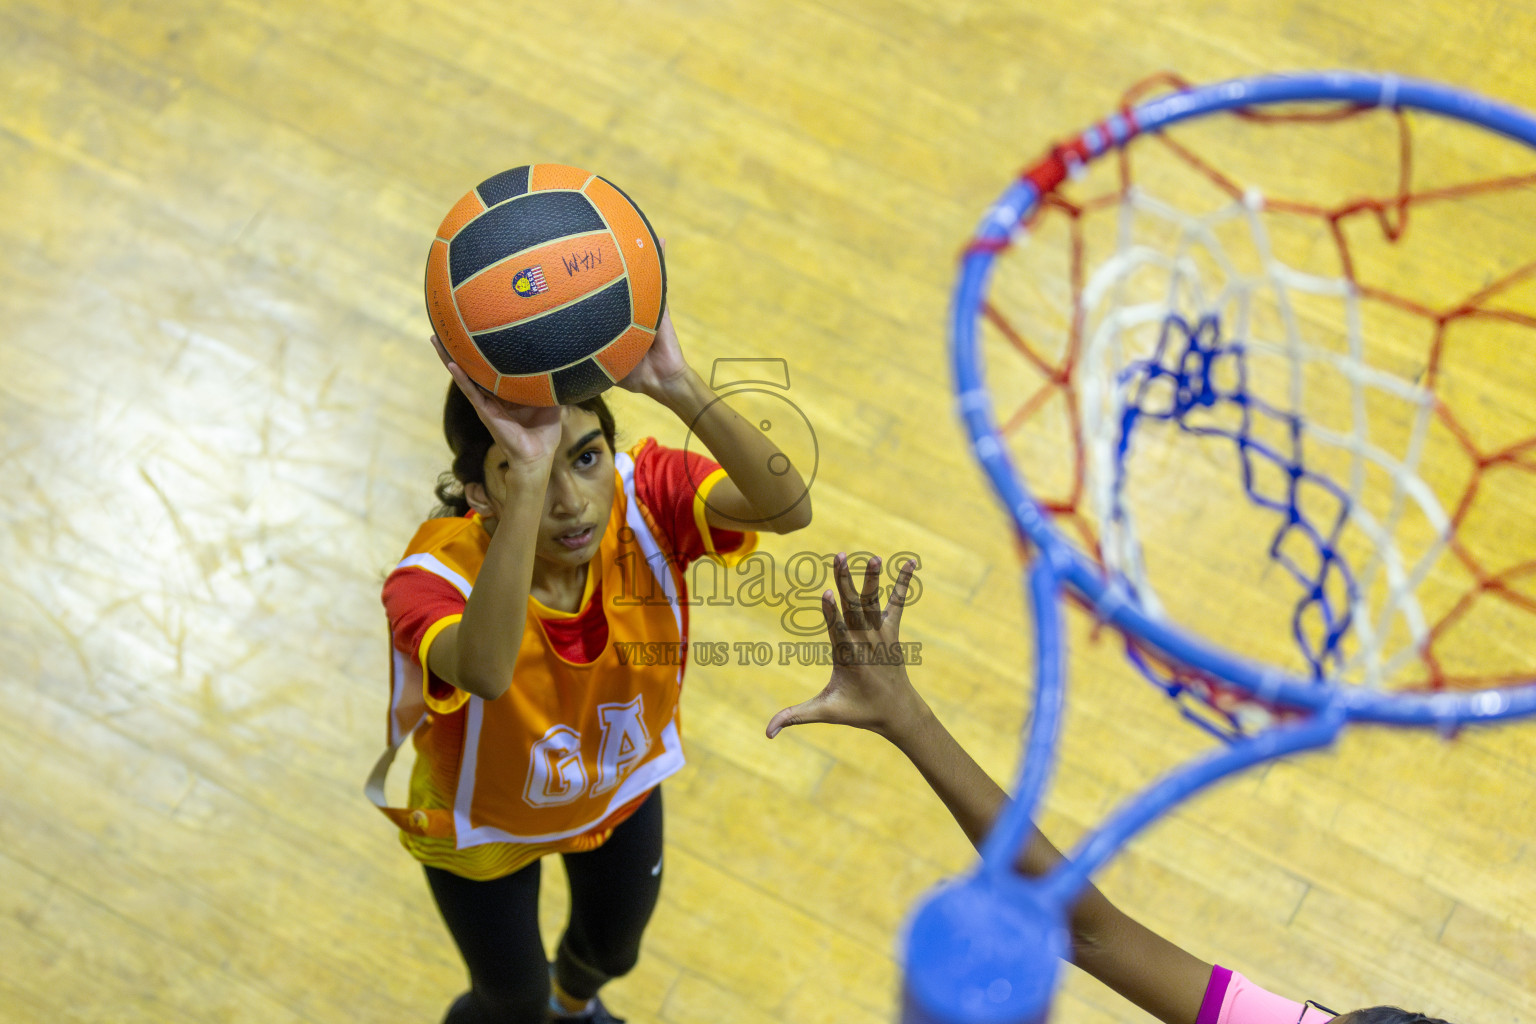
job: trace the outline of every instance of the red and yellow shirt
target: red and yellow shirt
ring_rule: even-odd
[[[677,707],[688,643],[688,609],[683,571],[691,561],[708,555],[732,564],[755,548],[755,534],[712,529],[704,519],[705,500],[725,473],[709,460],[647,441],[615,457],[615,500],[577,613],[559,612],[530,597],[512,683],[504,696],[490,702],[456,689],[424,670],[432,640],[461,617],[491,539],[476,515],[424,522],[385,584],[383,596],[393,642],[388,747],[368,780],[367,794],[401,829],[401,841],[418,860],[477,880],[501,877],[550,852],[574,852],[596,848],[656,785],[684,765]],[[406,808],[387,807],[383,784],[391,761],[409,735],[417,752]],[[659,644],[677,656],[635,658],[633,644]]]

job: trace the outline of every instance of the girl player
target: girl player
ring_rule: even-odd
[[[733,563],[756,545],[751,528],[790,533],[811,521],[806,485],[770,440],[719,400],[685,360],[667,313],[650,350],[621,386],[652,398],[676,414],[720,463],[645,441],[621,454],[614,449],[614,422],[600,397],[565,407],[533,408],[506,403],[479,389],[432,338],[451,375],[443,423],[455,462],[438,489],[445,513],[422,524],[382,590],[394,647],[390,747],[369,779],[369,795],[400,828],[402,844],[423,864],[435,901],[468,967],[470,986],[447,1010],[447,1024],[541,1024],[545,1021],[615,1022],[596,995],[604,982],[630,971],[660,890],[663,843],[661,782],[684,764],[676,717],[689,629],[683,568],[702,555]],[[541,856],[561,853],[570,884],[570,917],[552,965],[547,962],[537,917]],[[385,807],[383,778],[396,748],[414,734],[417,757],[405,808]]]
[[[845,555],[839,557],[833,571],[843,609],[827,590],[822,604],[836,663],[828,685],[811,700],[776,713],[766,728],[770,739],[786,726],[817,722],[849,725],[874,731],[888,739],[910,758],[974,844],[980,845],[1007,796],[957,743],[910,684],[904,664],[863,664],[848,655],[862,645],[895,643],[913,564],[904,564],[884,613],[879,606],[880,560],[870,559],[861,590],[856,592]],[[1311,1002],[1299,1003],[1264,991],[1236,972],[1204,962],[1145,928],[1112,905],[1096,888],[1089,886],[1072,911],[1073,962],[1166,1024],[1376,1024],[1446,1024],[1440,1020],[1385,1005],[1339,1014]],[[1036,830],[1020,859],[1019,868],[1027,875],[1043,874],[1062,859],[1058,851]]]

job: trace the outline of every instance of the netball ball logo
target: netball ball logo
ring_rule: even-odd
[[[513,290],[520,296],[529,297],[547,291],[548,287],[543,274],[541,266],[536,266],[520,271],[514,276],[512,284]]]

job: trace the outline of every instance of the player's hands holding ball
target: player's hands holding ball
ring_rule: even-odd
[[[908,679],[899,641],[899,623],[915,565],[910,559],[903,565],[886,608],[882,611],[879,600],[880,560],[872,557],[865,568],[862,589],[856,590],[846,555],[839,554],[834,563],[834,579],[842,606],[829,590],[822,597],[822,607],[832,648],[834,666],[830,680],[817,696],[775,714],[766,728],[770,739],[786,726],[814,723],[841,724],[869,730],[895,741],[911,732],[929,709]]]
[[[527,465],[547,462],[553,457],[562,436],[561,406],[526,406],[504,400],[478,386],[453,359],[437,336],[433,334],[429,340],[460,390],[468,399],[498,446],[512,463]]]

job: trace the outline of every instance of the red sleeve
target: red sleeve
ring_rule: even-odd
[[[432,625],[446,617],[463,614],[467,602],[463,594],[450,582],[424,569],[409,567],[393,571],[385,581],[382,595],[394,647],[417,661],[421,642]]]
[[[704,456],[662,446],[648,438],[635,454],[635,489],[638,497],[650,511],[658,527],[666,533],[681,570],[707,552],[695,515],[695,504],[698,491],[709,476],[720,469],[719,464]],[[746,539],[746,533],[708,527],[714,552],[728,553],[737,550]]]

